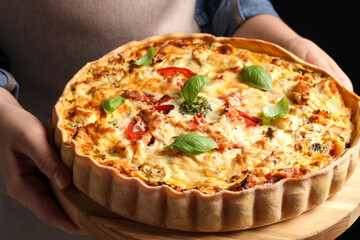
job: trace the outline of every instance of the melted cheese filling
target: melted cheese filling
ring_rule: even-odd
[[[225,44],[196,41],[183,41],[181,45],[177,40],[153,44],[156,51],[152,64],[134,67],[133,63],[147,52],[147,47],[132,48],[91,66],[88,72],[72,83],[59,100],[61,120],[58,125],[66,131],[68,142],[75,141],[80,152],[93,158],[101,164],[119,169],[120,174],[138,177],[150,185],[166,184],[180,191],[195,188],[204,193],[213,193],[223,189],[236,191],[248,188],[258,184],[273,183],[285,177],[298,177],[328,165],[343,153],[352,136],[351,110],[345,106],[336,85],[331,78],[284,59],[233,47]],[[180,113],[179,106],[184,100],[181,94],[181,86],[187,79],[184,74],[178,73],[169,77],[160,75],[156,70],[170,67],[185,68],[197,74],[208,76],[212,83],[203,87],[198,95],[207,98],[213,110],[202,116],[205,121],[190,129],[189,124],[195,116]],[[242,117],[237,117],[238,121],[230,120],[225,113],[226,103],[252,117],[261,118],[263,108],[280,100],[284,96],[288,96],[291,112],[283,118],[264,123],[259,126],[248,126]],[[171,150],[164,150],[177,136],[191,132],[211,137],[218,143],[219,149],[196,155],[187,155]],[[269,72],[273,80],[273,91],[267,92],[250,86],[242,79],[241,72],[242,66],[259,65]],[[110,114],[106,114],[102,109],[101,103],[108,98],[121,95],[126,99],[124,104]],[[173,109],[167,112],[155,110],[156,105],[172,105]],[[165,96],[171,97],[164,103],[159,103],[161,98]],[[223,51],[224,47],[231,52]]]

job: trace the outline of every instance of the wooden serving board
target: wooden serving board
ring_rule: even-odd
[[[326,239],[334,239],[340,235],[352,225],[360,215],[360,167],[357,168],[353,175],[341,190],[334,196],[329,198],[325,203],[294,218],[268,226],[252,229],[240,231],[219,233],[201,233],[185,232],[174,230],[164,229],[140,223],[127,219],[118,215],[99,205],[82,193],[73,185],[63,191],[57,189],[54,185],[52,186],[55,194],[68,216],[81,228],[91,236],[98,240],[129,239],[134,240],[157,239],[207,239],[214,240],[235,239],[239,240],[246,239]]]

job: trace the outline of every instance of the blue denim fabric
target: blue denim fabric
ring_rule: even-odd
[[[195,15],[194,17],[202,32],[212,34],[216,36],[232,36],[235,31],[240,27],[240,25],[250,18],[262,14],[270,14],[279,17],[269,0],[197,0],[196,3]]]
[[[10,81],[10,76],[7,75],[7,73],[0,69],[0,87],[2,87],[8,89]],[[12,90],[11,88],[10,90],[13,96],[17,99],[18,97],[19,90],[19,86],[17,82],[15,80],[15,86]]]

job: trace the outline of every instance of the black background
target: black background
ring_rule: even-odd
[[[355,93],[360,94],[360,55],[359,46],[360,40],[355,36],[360,34],[360,8],[355,7],[356,1],[349,1],[345,0],[341,1],[307,0],[298,1],[284,0],[273,0],[272,4],[284,22],[285,22],[300,35],[313,41],[332,57],[349,77],[352,81]],[[360,239],[357,233],[360,233],[360,219],[358,219],[351,227],[336,239]]]

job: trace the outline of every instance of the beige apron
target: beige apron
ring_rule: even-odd
[[[194,20],[195,0],[0,0],[0,49],[7,54],[11,61],[11,72],[20,84],[20,93],[19,102],[29,111],[45,123],[50,118],[52,107],[61,93],[67,81],[87,62],[97,59],[109,51],[131,40],[140,40],[150,36],[174,32],[191,33],[200,31]],[[88,238],[72,236],[43,223],[34,216],[30,211],[8,196],[0,180],[0,239],[8,240],[29,239],[63,239],[88,239]]]

